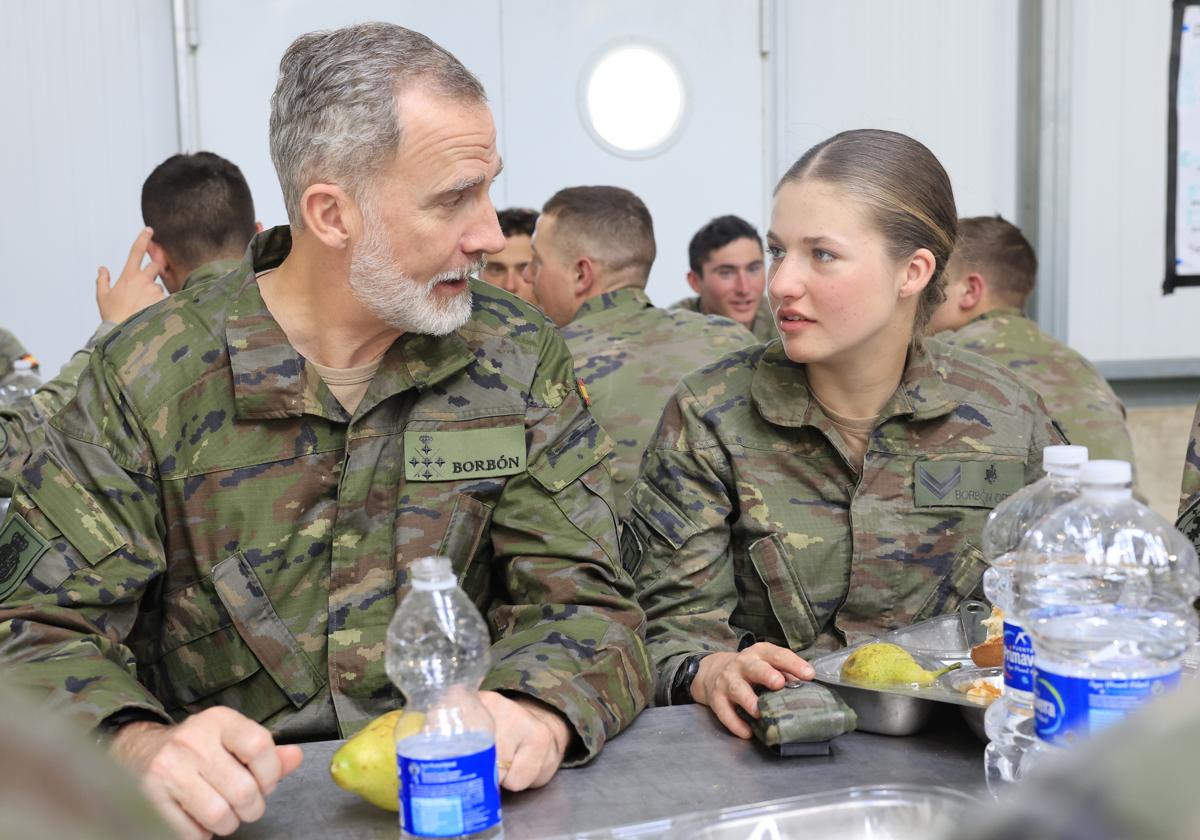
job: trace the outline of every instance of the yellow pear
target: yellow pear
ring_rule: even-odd
[[[362,730],[344,743],[333,755],[330,765],[330,775],[338,786],[359,796],[378,807],[395,812],[399,810],[399,780],[395,745],[397,740],[418,733],[424,724],[424,715],[418,712],[407,712],[402,709],[386,713],[374,719]]]
[[[959,662],[937,671],[929,671],[920,666],[906,650],[894,644],[879,642],[866,645],[853,652],[844,662],[841,671],[842,679],[870,687],[903,684],[928,685],[945,673],[961,666]]]

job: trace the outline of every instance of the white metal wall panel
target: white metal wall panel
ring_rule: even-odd
[[[1168,297],[1161,294],[1165,254],[1167,108],[1171,13],[1170,0],[1115,0],[1103,3],[1074,2],[1072,9],[1071,145],[1068,322],[1070,343],[1093,360],[1122,362],[1199,357],[1200,342],[1194,338],[1200,318],[1200,289],[1185,288]]]
[[[960,215],[1001,213],[1012,220],[1017,204],[1017,3],[1009,0],[838,0],[783,0],[778,3],[777,30],[775,179],[779,177],[808,147],[840,131],[859,128],[879,128],[903,132],[927,144],[951,176]]]
[[[152,167],[177,150],[170,4],[161,0],[0,0],[0,101],[4,106],[6,129],[0,133],[0,159],[5,160],[9,199],[0,228],[0,251],[5,254],[5,276],[0,285],[0,324],[16,333],[42,363],[44,373],[52,375],[90,335],[100,321],[94,303],[95,268],[102,263],[117,273],[141,224],[140,198],[141,184]]]
[[[757,0],[614,0],[578,2],[555,0],[511,0],[503,2],[505,105],[507,115],[506,158],[509,203],[538,207],[558,189],[573,185],[608,184],[628,188],[644,199],[654,218],[658,255],[647,292],[658,305],[667,305],[691,293],[686,283],[688,241],[697,229],[714,216],[735,212],[762,229],[765,185],[763,175],[763,77],[759,43],[759,16]],[[622,158],[600,147],[583,127],[578,104],[580,79],[590,62],[608,46],[632,39],[659,47],[680,66],[688,92],[686,123],[677,141],[658,155],[643,159]]]
[[[276,84],[279,60],[287,47],[299,34],[373,20],[392,22],[420,31],[451,51],[481,79],[491,99],[498,132],[503,132],[504,109],[500,100],[500,52],[498,0],[455,0],[451,4],[418,0],[358,0],[352,3],[331,3],[324,0],[276,0],[248,3],[238,0],[205,0],[196,4],[198,46],[196,50],[198,148],[215,152],[235,162],[244,172],[252,191],[258,216],[268,227],[287,222],[277,177],[269,154],[268,128],[270,98]],[[493,194],[498,198],[504,191],[503,175]]]

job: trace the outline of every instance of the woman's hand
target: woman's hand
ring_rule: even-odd
[[[741,707],[753,718],[758,718],[758,698],[753,686],[761,685],[770,690],[780,689],[791,680],[811,680],[815,673],[811,665],[791,650],[769,643],[757,643],[737,653],[712,653],[701,659],[691,689],[693,699],[698,703],[709,706],[725,726],[736,736],[747,740],[751,735],[750,727],[739,715],[736,707]]]

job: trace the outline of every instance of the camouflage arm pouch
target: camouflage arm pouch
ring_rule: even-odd
[[[828,740],[854,730],[856,725],[856,713],[831,689],[813,682],[796,681],[788,683],[783,689],[761,693],[758,700],[760,717],[751,722],[753,733],[759,741],[781,755],[824,755],[829,753]]]

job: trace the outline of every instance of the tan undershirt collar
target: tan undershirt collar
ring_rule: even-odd
[[[311,366],[324,381],[340,404],[352,415],[362,400],[382,361],[382,357],[366,365],[350,368],[332,368],[321,365],[311,360],[306,360],[307,365]]]

